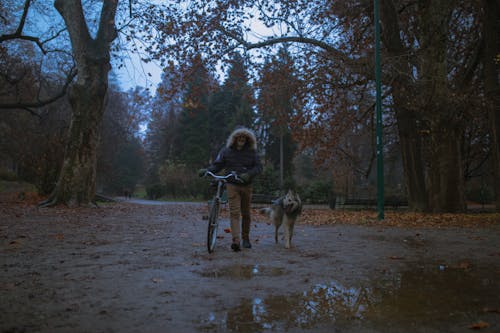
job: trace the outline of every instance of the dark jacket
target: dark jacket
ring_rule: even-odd
[[[207,168],[212,172],[217,173],[223,169],[227,172],[235,171],[238,174],[246,173],[250,175],[250,180],[247,184],[251,183],[253,178],[262,172],[262,166],[257,151],[257,143],[255,135],[250,129],[244,128],[239,128],[232,132],[228,139],[225,147],[221,149],[214,162]],[[246,136],[247,141],[244,147],[240,151],[236,147],[236,138],[242,135]]]

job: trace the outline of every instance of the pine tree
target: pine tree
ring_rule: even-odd
[[[198,55],[193,59],[190,72],[185,76],[186,80],[186,90],[183,97],[183,103],[182,110],[180,114],[176,142],[174,149],[176,155],[181,162],[189,166],[196,166],[208,162],[210,158],[210,145],[206,143],[210,142],[210,130],[209,126],[210,112],[209,104],[210,100],[210,96],[214,89],[215,81],[209,73],[204,64],[202,58]]]
[[[253,91],[249,83],[247,71],[243,57],[239,53],[235,53],[233,57],[230,69],[229,69],[227,78],[224,83],[222,88],[224,92],[230,118],[229,126],[232,130],[237,126],[253,127],[255,115],[253,108],[254,102]]]
[[[266,136],[265,152],[266,160],[270,161],[276,170],[281,170],[281,187],[285,178],[290,178],[293,173],[293,165],[292,163],[296,148],[291,135],[290,124],[292,116],[295,111],[294,102],[297,89],[300,83],[293,73],[293,63],[286,49],[281,49],[277,56],[266,63],[263,68],[261,75],[261,79],[258,84],[260,93],[258,99],[259,117],[259,124]]]

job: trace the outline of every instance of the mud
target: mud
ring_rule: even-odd
[[[254,214],[251,240],[254,248],[237,253],[230,251],[230,234],[222,231],[230,225],[226,218],[222,219],[216,251],[209,255],[206,250],[206,204],[193,203],[150,205],[126,202],[97,209],[40,209],[30,206],[0,205],[0,332],[469,332],[475,328],[485,332],[500,332],[500,227],[496,226],[484,228],[401,228],[377,226],[331,225],[319,226],[297,225],[292,249],[285,249],[283,243],[275,244],[273,227],[267,224],[262,216]]]

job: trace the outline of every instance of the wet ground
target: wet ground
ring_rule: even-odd
[[[292,249],[274,243],[273,227],[267,224],[262,216],[256,215],[252,228],[252,249],[236,253],[229,251],[230,235],[223,231],[230,223],[223,218],[216,250],[211,255],[206,252],[206,204],[185,204],[141,205],[128,202],[96,209],[37,209],[31,206],[0,206],[0,332],[468,332],[477,329],[483,332],[500,332],[500,230],[498,225],[485,228],[405,228],[345,225],[317,226],[297,225]]]

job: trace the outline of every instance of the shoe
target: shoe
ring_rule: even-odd
[[[252,248],[252,246],[249,240],[245,240],[244,238],[243,242],[243,246],[244,248],[248,248],[248,249]]]
[[[232,243],[231,248],[234,252],[238,252],[242,250],[241,249],[239,243]]]

